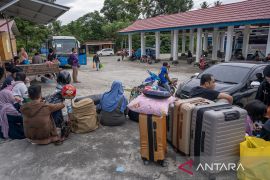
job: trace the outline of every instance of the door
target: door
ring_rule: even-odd
[[[87,65],[87,61],[86,46],[84,45],[80,48],[79,49],[79,61],[80,65]]]

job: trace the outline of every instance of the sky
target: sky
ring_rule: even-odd
[[[57,0],[56,3],[59,4],[66,6],[71,7],[71,9],[59,18],[63,25],[67,24],[73,20],[75,20],[84,15],[90,12],[94,12],[95,10],[100,11],[103,6],[104,0]],[[194,9],[198,9],[199,8],[201,3],[205,0],[193,0],[194,4]],[[242,0],[221,0],[223,4],[231,3],[235,2],[244,1]],[[216,0],[206,0],[209,4],[214,4],[212,3]]]

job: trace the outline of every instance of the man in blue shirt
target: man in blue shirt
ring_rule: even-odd
[[[168,71],[170,67],[168,63],[166,62],[164,62],[159,74],[160,81],[161,85],[162,86],[170,92],[171,92],[171,87],[170,89],[169,83],[171,83],[171,81],[168,75]]]

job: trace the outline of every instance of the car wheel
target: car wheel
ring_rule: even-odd
[[[114,55],[112,54],[111,52],[110,56]]]

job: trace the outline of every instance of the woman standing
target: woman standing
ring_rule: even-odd
[[[78,69],[80,66],[77,53],[77,49],[76,48],[72,48],[72,53],[69,58],[70,58],[71,63],[72,61],[72,66],[73,74],[72,72],[73,82],[76,83],[80,83],[77,78],[78,78]]]

